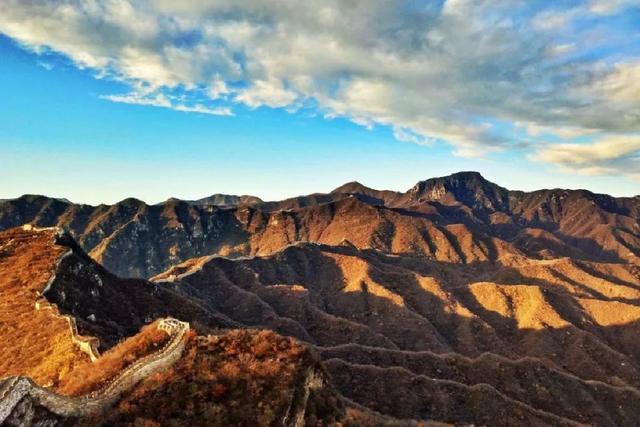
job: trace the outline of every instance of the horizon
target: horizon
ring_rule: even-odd
[[[520,192],[530,193],[540,191],[586,191],[591,193],[611,196],[613,195],[606,193],[599,193],[583,188],[564,188],[560,187],[548,188],[540,188],[529,190],[524,190],[509,188],[499,183],[488,179],[483,175],[476,171],[459,171],[448,175],[428,177],[422,180],[418,181],[412,186],[404,190],[396,190],[385,188],[374,188],[356,180],[348,181],[327,191],[318,191],[290,196],[280,199],[266,199],[254,194],[232,194],[216,192],[210,193],[201,197],[187,198],[172,196],[166,199],[152,202],[133,196],[128,196],[114,202],[86,203],[73,200],[63,196],[54,196],[43,194],[26,193],[13,198],[0,198],[0,201],[11,200],[15,200],[24,197],[44,197],[72,204],[93,205],[113,205],[131,199],[139,201],[149,206],[158,205],[173,200],[186,202],[195,201],[218,195],[236,197],[256,197],[263,202],[277,202],[290,199],[318,194],[329,194],[344,185],[351,184],[357,184],[372,190],[379,191],[391,191],[399,193],[406,193],[418,183],[433,179],[439,179],[461,174],[473,173],[477,173],[485,180],[493,184],[506,189],[510,192]],[[630,196],[612,196],[617,198],[635,198],[640,197],[640,193]]]
[[[191,201],[214,194],[251,195],[270,201],[331,190],[353,180],[372,188],[404,192],[420,181],[471,169],[508,190],[581,189],[623,198],[640,195],[640,0],[600,0],[512,3],[499,1],[475,2],[467,0],[404,1],[390,5],[386,1],[320,2],[316,7],[285,1],[281,8],[260,0],[252,0],[239,4],[217,1],[176,4],[162,0],[143,2],[40,2],[32,4],[11,0],[0,0],[0,92],[0,199],[13,199],[25,194],[37,194],[89,204],[113,204],[130,196],[154,205],[172,197]]]

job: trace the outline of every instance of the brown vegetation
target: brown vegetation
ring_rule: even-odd
[[[0,233],[0,327],[2,342],[0,349],[0,376],[17,375],[27,375],[41,385],[56,385],[67,375],[77,367],[89,362],[89,357],[80,351],[72,341],[68,322],[59,316],[55,309],[36,310],[35,303],[56,270],[56,264],[68,249],[54,244],[54,231],[29,232],[17,229]]]
[[[190,336],[183,358],[170,369],[145,380],[123,399],[105,419],[99,421],[111,425],[210,425],[259,426],[280,425],[279,420],[290,419],[295,415],[296,403],[304,396],[305,378],[311,374],[318,375],[319,383],[301,407],[309,425],[330,425],[343,415],[340,402],[332,393],[318,359],[308,348],[297,343],[293,339],[279,336],[268,331],[237,330],[207,337]]]
[[[95,363],[82,365],[78,367],[65,376],[58,385],[56,391],[62,394],[72,396],[81,396],[101,389],[127,367],[145,356],[160,350],[169,338],[168,334],[158,329],[158,320],[150,325],[144,326],[139,333],[125,340],[101,355]]]

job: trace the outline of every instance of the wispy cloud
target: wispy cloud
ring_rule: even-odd
[[[202,104],[197,103],[192,105],[188,105],[174,102],[167,96],[161,93],[151,94],[146,94],[131,93],[120,95],[104,95],[100,97],[109,101],[121,103],[150,106],[166,108],[184,112],[189,112],[219,116],[233,116],[232,110],[227,107],[208,107]]]
[[[48,62],[40,61],[38,61],[37,65],[49,71],[53,70],[55,68],[54,65]]]
[[[35,51],[53,50],[69,57],[77,66],[94,69],[98,75],[130,83],[132,94],[104,96],[109,101],[139,104],[214,115],[229,115],[234,105],[243,104],[251,108],[263,106],[294,111],[306,106],[327,117],[343,117],[365,126],[391,126],[397,139],[421,144],[435,140],[447,142],[458,156],[477,156],[537,143],[542,134],[514,132],[518,123],[528,123],[531,129],[543,129],[553,143],[595,133],[613,138],[640,132],[638,54],[640,46],[630,49],[628,36],[624,48],[611,44],[620,37],[605,37],[596,48],[582,42],[586,31],[595,26],[602,34],[638,33],[638,26],[618,29],[611,19],[638,8],[637,0],[586,0],[582,2],[530,2],[454,0],[428,2],[373,0],[310,0],[306,1],[232,0],[178,2],[166,0],[133,2],[122,0],[86,1],[40,1],[0,0],[0,31]],[[541,161],[557,163],[558,152],[535,157]],[[182,100],[170,96],[176,89],[186,94]],[[603,139],[597,150],[605,150],[611,139]],[[573,145],[559,145],[558,150],[572,150]],[[487,123],[505,123],[496,127]]]
[[[603,136],[589,143],[555,144],[540,148],[533,157],[537,160],[558,166],[565,170],[585,175],[627,175],[640,180],[640,134],[635,135],[615,136]]]

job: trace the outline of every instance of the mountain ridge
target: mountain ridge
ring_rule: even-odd
[[[254,195],[237,195],[222,193],[215,193],[199,199],[185,199],[177,197],[170,197],[164,201],[156,203],[149,203],[135,197],[128,197],[113,204],[100,203],[96,205],[85,203],[75,203],[64,197],[51,197],[41,194],[34,194],[28,193],[17,197],[0,199],[0,202],[14,201],[20,199],[28,199],[43,198],[55,200],[65,203],[83,206],[110,206],[130,200],[141,202],[150,206],[163,204],[169,201],[190,203],[202,205],[216,205],[215,201],[227,198],[233,202],[229,203],[221,203],[220,206],[230,206],[241,204],[275,203],[307,196],[303,195],[294,196],[279,200],[266,200]],[[329,195],[333,193],[356,193],[381,192],[405,195],[420,185],[432,182],[441,182],[476,177],[487,184],[501,188],[506,188],[487,179],[480,173],[476,171],[459,171],[451,174],[419,181],[411,187],[404,191],[380,189],[375,189],[357,181],[350,181],[343,184],[326,193],[312,193],[316,195]],[[605,196],[617,199],[631,199],[640,198],[640,194],[629,196],[613,196],[606,193],[601,193],[582,188],[573,189],[560,187],[542,188],[531,190],[506,190],[515,194],[528,194],[542,192],[580,192],[587,193],[597,196]]]
[[[419,182],[406,193],[374,190],[352,181],[328,194],[315,194],[274,202],[264,202],[233,206],[198,205],[176,199],[152,206],[131,197],[113,205],[71,205],[54,199],[28,197],[0,203],[0,230],[29,223],[39,226],[58,226],[67,229],[93,257],[118,274],[139,277],[150,277],[185,259],[211,254],[238,256],[267,253],[293,241],[313,241],[332,244],[347,240],[361,248],[372,247],[391,253],[416,254],[453,262],[470,262],[476,259],[497,259],[506,251],[517,257],[523,254],[543,259],[564,256],[622,262],[640,257],[640,199],[616,198],[580,190],[541,190],[534,192],[509,191],[486,180],[476,172],[465,172]]]

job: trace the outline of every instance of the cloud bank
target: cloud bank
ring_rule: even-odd
[[[236,106],[318,110],[327,117],[343,117],[365,126],[389,126],[398,140],[422,144],[447,143],[460,156],[483,156],[496,151],[532,149],[533,158],[577,172],[638,175],[623,168],[637,167],[640,124],[640,19],[623,20],[623,16],[640,17],[639,0],[534,2],[499,0],[393,1],[381,0],[194,0],[182,3],[171,0],[106,0],[64,1],[0,0],[0,31],[35,52],[51,50],[69,57],[78,67],[94,70],[97,76],[126,82],[131,92],[106,95],[103,99],[215,115],[231,115]]]

